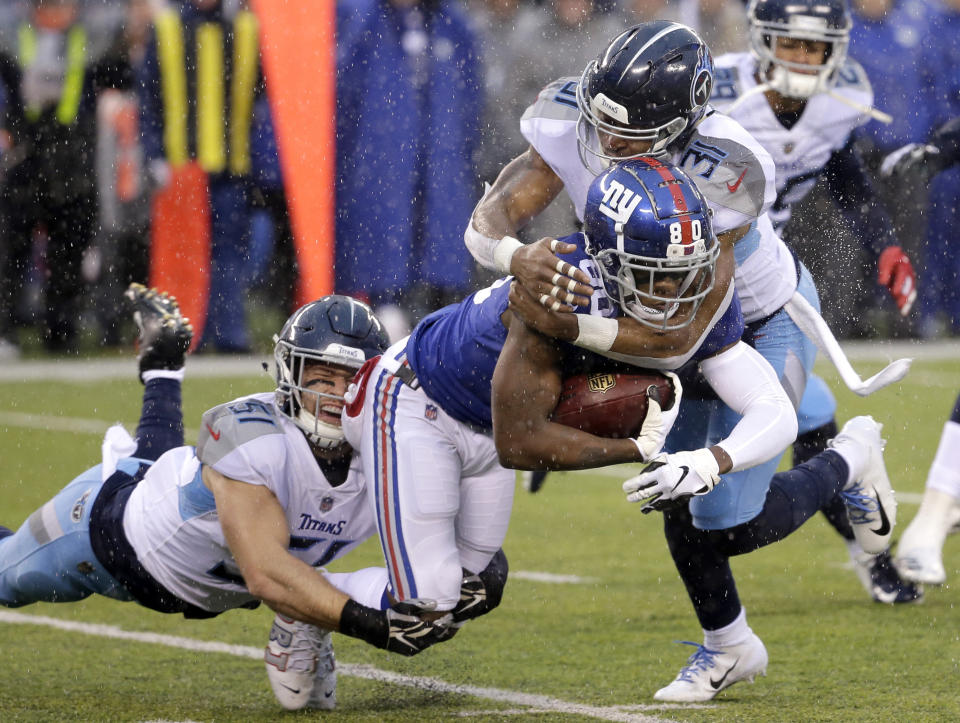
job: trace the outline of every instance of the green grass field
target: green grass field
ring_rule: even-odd
[[[730,688],[707,706],[656,706],[651,694],[674,677],[690,650],[672,641],[703,639],[668,555],[656,515],[645,516],[621,498],[622,470],[609,469],[590,474],[553,475],[538,496],[518,490],[506,549],[513,573],[502,606],[489,617],[472,622],[452,641],[411,659],[384,653],[342,636],[334,638],[340,667],[337,720],[402,721],[465,717],[471,720],[758,721],[960,721],[960,594],[954,585],[930,589],[921,605],[894,607],[870,602],[850,569],[844,545],[819,516],[790,538],[733,562],[750,622],[771,654],[768,677]],[[274,702],[259,655],[273,615],[266,609],[232,612],[210,621],[187,621],[104,599],[68,605],[39,605],[0,613],[0,720],[212,721],[306,719],[312,714],[284,714]],[[117,380],[0,382],[0,523],[15,527],[75,475],[99,461],[101,435],[108,422],[121,421],[133,431],[141,388],[131,373]],[[960,386],[960,352],[949,361],[918,361],[904,383],[863,400],[839,389],[840,419],[868,412],[885,424],[888,469],[901,497],[898,526],[901,531],[913,516],[940,433]],[[204,409],[228,398],[270,388],[270,379],[252,374],[233,378],[189,378],[185,386],[186,425],[194,430]],[[334,570],[378,564],[379,549],[369,543]],[[960,575],[960,535],[948,539],[945,555],[951,584]],[[860,373],[873,373],[880,362],[856,362]],[[838,379],[824,366],[827,381],[838,391]],[[564,577],[549,582],[532,572]],[[203,641],[234,645],[204,648]]]

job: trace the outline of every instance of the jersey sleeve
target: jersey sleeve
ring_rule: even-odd
[[[286,455],[286,448],[283,442],[284,431],[280,424],[275,407],[262,397],[254,396],[241,398],[208,410],[203,416],[196,449],[196,456],[202,463],[211,467],[228,478],[273,489],[276,480],[282,477],[281,472]]]
[[[553,81],[543,88],[534,102],[525,110],[520,122],[521,134],[543,156],[558,138],[566,134],[571,123],[576,123],[579,118],[579,112],[576,99],[577,78],[567,77]]]
[[[712,209],[714,231],[718,234],[750,224],[770,207],[776,198],[775,177],[775,166],[771,156],[741,125],[728,116],[714,112],[701,123],[696,134],[680,155],[679,166],[689,175],[707,199]]]

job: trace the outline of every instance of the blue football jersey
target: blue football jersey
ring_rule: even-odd
[[[501,316],[508,309],[508,294],[512,277],[505,277],[469,296],[459,303],[447,306],[424,318],[412,332],[406,347],[407,358],[426,394],[454,419],[476,428],[487,430],[492,428],[491,399],[492,376],[507,335]],[[577,250],[562,256],[564,260],[588,273],[594,290],[589,307],[578,307],[575,312],[612,317],[617,315],[618,307],[608,296],[595,263],[585,252],[583,234],[577,233],[559,240],[577,245]],[[707,357],[741,337],[744,322],[735,294],[729,307],[692,356],[696,360]],[[564,344],[564,375],[575,374],[589,368],[611,367],[615,362],[570,344]]]

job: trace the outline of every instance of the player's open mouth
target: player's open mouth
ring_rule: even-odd
[[[339,424],[341,419],[342,405],[323,404],[320,408],[318,417],[323,421],[330,424]]]

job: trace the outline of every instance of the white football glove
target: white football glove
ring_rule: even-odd
[[[679,377],[672,372],[663,372],[669,378],[673,389],[673,404],[667,411],[663,411],[658,398],[648,396],[648,411],[640,430],[640,436],[633,440],[643,456],[643,461],[649,461],[661,450],[669,433],[677,418],[679,412],[682,395],[682,387]]]
[[[684,451],[672,454],[660,454],[651,461],[643,472],[623,483],[623,490],[627,496],[627,501],[633,503],[640,502],[644,504],[640,511],[644,513],[665,509],[688,499],[692,496],[703,495],[711,491],[720,479],[718,462],[710,450],[704,448],[693,451]]]

